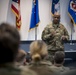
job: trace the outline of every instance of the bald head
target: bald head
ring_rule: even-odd
[[[60,14],[56,13],[55,13],[53,17],[53,22],[54,24],[58,24],[60,21]]]

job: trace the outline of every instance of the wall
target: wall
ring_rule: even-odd
[[[31,13],[32,5],[32,0],[21,0],[21,7],[20,5],[21,10],[22,22],[22,24],[20,32],[21,37],[21,41],[26,41],[26,40],[30,41],[31,40],[35,40],[35,30],[33,30],[29,32],[28,33],[30,22]],[[53,0],[39,0],[39,11],[40,19],[40,23],[37,29],[37,39],[40,40],[41,40],[41,35],[42,31],[46,25],[52,21],[52,19],[50,18],[52,18],[50,13],[51,9],[51,1]],[[0,0],[0,23],[6,21],[14,25],[15,27],[15,16],[11,11],[11,0]],[[61,23],[65,26],[69,33],[71,39],[71,30],[72,26],[70,22],[70,20],[68,14],[68,6],[69,0],[60,0],[60,7],[61,19]],[[75,35],[76,31],[76,27],[75,27],[73,32],[72,35],[72,39],[75,40],[76,40],[76,33]]]

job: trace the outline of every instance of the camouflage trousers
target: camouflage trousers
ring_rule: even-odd
[[[50,60],[53,64],[54,60],[54,56],[56,51],[54,51],[48,50],[48,56],[49,62]]]

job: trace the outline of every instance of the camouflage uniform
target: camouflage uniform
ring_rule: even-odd
[[[51,68],[52,70],[59,73],[63,73],[69,71],[70,69],[70,68],[62,66],[56,67],[58,66],[52,65]]]
[[[70,39],[69,38],[68,32],[67,31],[65,27],[61,24],[50,24],[46,26],[42,33],[42,37],[41,37],[43,41],[47,44],[48,48],[48,51],[50,55],[54,55],[56,51],[60,50],[64,51],[64,44],[63,46],[64,42],[61,38],[63,35],[66,36],[66,40]]]
[[[30,69],[34,71],[39,75],[58,75],[58,73],[53,71],[53,70],[50,69],[50,66],[53,65],[49,62],[45,61],[41,61],[37,62],[33,62],[28,66],[29,68]]]
[[[20,68],[13,64],[9,64],[11,63],[7,64],[3,65],[5,64],[1,65],[0,66],[0,75],[37,75],[35,72],[25,67],[26,68],[22,67]]]

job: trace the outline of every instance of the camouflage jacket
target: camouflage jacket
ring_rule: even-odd
[[[61,73],[66,72],[70,70],[70,68],[62,66],[58,67],[54,65],[53,65],[50,67],[53,71]]]
[[[61,24],[57,27],[58,26],[51,24],[50,24],[48,25],[44,28],[44,29],[42,33],[42,37],[41,37],[44,42],[45,40],[45,42],[48,46],[48,50],[64,50],[64,44],[63,46],[64,42],[61,38],[63,35],[66,36],[66,40],[67,40],[69,39],[69,35],[65,27]],[[55,27],[53,26],[57,26]]]
[[[25,67],[20,67],[20,68],[16,66],[16,65],[12,63],[7,63],[9,64],[4,64],[0,66],[0,75],[38,75],[33,71],[31,70],[26,67],[24,68]]]
[[[29,66],[28,64],[29,69],[30,69],[34,71],[39,75],[57,75],[57,72],[52,72],[54,71],[50,69],[51,64],[52,66],[51,62],[45,61],[41,61],[39,62],[32,62]]]

